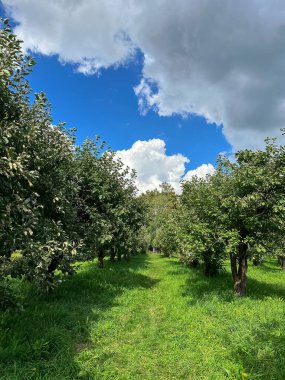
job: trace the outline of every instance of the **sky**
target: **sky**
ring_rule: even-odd
[[[280,129],[285,125],[285,2],[277,0],[180,0],[174,2],[170,0],[52,0],[3,0],[0,9],[1,15],[9,17],[13,23],[15,32],[24,41],[23,49],[33,55],[38,62],[30,76],[30,84],[35,92],[44,91],[52,104],[54,123],[65,121],[70,128],[75,127],[78,145],[88,136],[100,135],[125,163],[137,170],[139,191],[151,190],[164,181],[170,182],[179,192],[179,181],[195,175],[202,176],[213,173],[216,156],[221,153],[230,155],[237,150],[262,148],[264,137],[280,136]]]

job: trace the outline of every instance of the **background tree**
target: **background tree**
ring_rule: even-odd
[[[257,151],[245,150],[236,153],[236,162],[232,163],[226,157],[220,157],[216,176],[222,189],[220,202],[223,219],[221,224],[228,236],[228,246],[230,253],[231,267],[236,295],[244,295],[246,286],[246,274],[251,250],[256,252],[270,254],[269,248],[275,240],[275,247],[284,233],[285,191],[285,147],[276,145],[275,140],[266,139],[266,149]]]
[[[222,266],[227,253],[230,258],[235,295],[241,296],[245,294],[248,260],[251,258],[256,262],[272,252],[282,252],[283,248],[285,201],[285,185],[284,146],[278,146],[274,140],[267,139],[265,150],[244,150],[236,153],[236,161],[232,162],[224,156],[218,157],[218,166],[215,174],[205,179],[194,178],[192,181],[184,183],[181,197],[180,230],[179,243],[183,258],[187,261],[197,263],[198,259],[204,261],[206,274],[214,274]]]
[[[142,225],[144,216],[142,203],[136,198],[136,188],[134,184],[134,173],[124,167],[122,163],[110,149],[104,150],[104,142],[100,145],[98,137],[95,141],[88,139],[77,150],[76,160],[78,184],[78,191],[76,202],[78,225],[78,232],[84,243],[85,251],[85,255],[87,259],[97,256],[98,260],[99,266],[103,266],[104,256],[109,255],[113,261],[116,255],[120,261],[122,254],[128,257],[133,246],[132,240]]]
[[[220,225],[221,211],[219,207],[220,195],[221,190],[215,179],[212,175],[206,178],[202,179],[195,177],[190,181],[183,183],[183,189],[181,197],[181,204],[182,212],[180,213],[181,239],[180,247],[182,256],[191,266],[196,266],[200,260],[205,264],[205,275],[214,275],[222,268],[225,257],[225,244],[222,226]]]
[[[143,201],[147,206],[147,234],[149,242],[149,246],[154,252],[161,249],[161,241],[162,233],[161,229],[163,229],[166,222],[171,216],[172,212],[177,208],[177,197],[175,193],[173,188],[167,183],[162,183],[159,190],[155,190],[149,191],[141,195]]]

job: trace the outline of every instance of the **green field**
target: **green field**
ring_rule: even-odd
[[[40,297],[30,288],[24,288],[25,312],[1,315],[0,358],[0,379],[8,379],[141,379],[145,380],[188,379],[260,379],[285,380],[285,274],[272,262],[268,262],[257,268],[249,266],[248,296],[241,299],[233,297],[231,278],[228,271],[213,279],[204,278],[197,270],[191,270],[179,264],[175,258],[164,258],[158,255],[150,254],[133,258],[129,261],[112,264],[108,263],[104,269],[98,269],[94,263],[83,264],[78,274],[64,282],[53,294]]]

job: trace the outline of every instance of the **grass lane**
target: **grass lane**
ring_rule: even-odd
[[[199,271],[186,269],[173,258],[163,258],[157,255],[149,255],[133,258],[129,261],[107,266],[101,270],[91,263],[84,264],[78,274],[68,280],[51,296],[37,297],[29,287],[25,292],[27,303],[25,313],[1,316],[0,379],[8,379],[136,379],[152,380],[181,379],[260,379],[285,380],[285,274],[272,263],[265,263],[261,268],[250,267],[249,272],[248,296],[243,299],[236,299],[232,294],[232,286],[229,271],[213,279],[204,278]]]

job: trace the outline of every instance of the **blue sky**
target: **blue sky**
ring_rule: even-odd
[[[76,127],[78,145],[88,136],[100,135],[117,153],[126,164],[136,169],[138,173],[138,185],[142,191],[156,187],[163,181],[168,181],[178,190],[180,180],[196,174],[202,176],[212,172],[217,154],[224,152],[231,154],[237,150],[247,148],[254,149],[264,147],[264,138],[277,136],[280,141],[280,130],[285,124],[285,36],[285,4],[281,1],[239,0],[202,1],[198,0],[155,0],[143,2],[139,0],[80,0],[2,0],[2,11],[12,20],[16,33],[24,42],[23,48],[35,56],[37,63],[30,77],[30,83],[35,92],[44,91],[52,104],[54,122],[65,121],[68,127]]]
[[[98,134],[115,150],[129,149],[136,140],[147,140],[155,138],[163,139],[166,143],[167,155],[181,153],[190,159],[187,169],[193,169],[204,163],[215,163],[216,155],[223,151],[229,151],[230,147],[223,135],[219,126],[207,124],[203,117],[190,116],[185,119],[180,116],[161,117],[151,109],[145,116],[140,113],[138,107],[138,100],[133,89],[139,82],[141,78],[141,58],[139,54],[133,62],[129,63],[126,67],[103,69],[99,76],[95,75],[87,76],[76,72],[75,67],[69,64],[61,65],[56,57],[48,57],[36,55],[37,64],[30,77],[30,82],[34,92],[45,91],[52,105],[54,121],[66,121],[69,127],[77,127],[77,141],[79,145],[87,136],[92,137]]]

